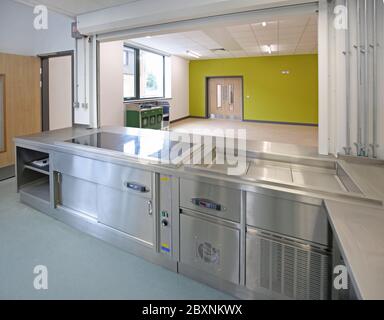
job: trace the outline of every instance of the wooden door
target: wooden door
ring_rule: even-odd
[[[41,102],[40,98],[41,94],[40,81],[40,59],[36,57],[32,57],[0,53],[0,74],[3,78],[3,101],[4,133],[5,131],[3,149],[0,153],[0,168],[10,166],[14,164],[15,156],[13,137],[20,136],[36,133],[41,131]]]
[[[210,78],[208,81],[208,109],[209,117],[212,118],[225,119],[242,120],[243,100],[243,82],[241,77],[223,77],[221,78]]]

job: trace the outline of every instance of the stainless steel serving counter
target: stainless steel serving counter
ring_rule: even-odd
[[[156,136],[154,143],[167,139],[167,132],[115,127],[106,127],[101,129],[71,128],[16,138],[15,143],[18,148],[29,148],[38,152],[56,152],[120,165],[156,173],[161,176],[159,181],[164,181],[172,176],[203,184],[204,188],[211,185],[239,190],[239,197],[245,198],[245,193],[254,194],[263,194],[268,197],[273,193],[278,193],[282,196],[280,205],[291,205],[292,201],[303,201],[312,208],[313,205],[320,206],[325,201],[330,223],[354,282],[358,296],[362,298],[384,298],[384,292],[379,288],[384,282],[380,277],[380,270],[384,270],[384,252],[370,250],[381,246],[369,246],[368,242],[373,241],[380,243],[383,239],[377,226],[382,224],[384,193],[384,168],[382,164],[368,165],[346,159],[340,160],[330,157],[318,156],[315,149],[281,144],[251,141],[247,143],[247,154],[248,160],[245,172],[240,176],[228,176],[226,165],[185,165],[181,163],[171,166],[147,157],[138,157],[123,151],[114,151],[99,147],[86,146],[68,142],[72,139],[102,132],[142,137]],[[244,218],[240,216],[238,221],[231,227],[246,231]],[[182,215],[183,223],[194,225],[190,220],[194,213],[189,213],[187,207],[187,216]],[[244,266],[240,266],[240,283],[246,284]],[[317,238],[311,233],[307,233],[309,239],[327,239],[325,234]],[[152,237],[145,240],[150,246],[157,236],[156,231]],[[238,205],[245,214],[245,200]],[[152,192],[143,198],[144,203],[151,199]],[[243,259],[247,253],[243,250],[238,258]],[[249,202],[251,206],[266,199]],[[167,267],[175,269],[174,265],[164,263]],[[52,199],[56,196],[51,194],[44,197]],[[158,201],[155,192],[152,199]],[[256,243],[255,237],[248,243]],[[240,244],[240,248],[245,248],[245,244]],[[362,228],[357,227],[357,220]],[[314,212],[314,218],[319,215]],[[210,278],[205,281],[210,284]],[[148,176],[149,184],[152,179]],[[189,206],[186,199],[185,206]],[[179,252],[178,245],[175,250]],[[21,174],[20,168],[17,174]],[[55,191],[51,188],[51,193]]]

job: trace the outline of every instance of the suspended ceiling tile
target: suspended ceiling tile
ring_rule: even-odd
[[[229,32],[238,33],[242,32],[246,32],[250,31],[250,26],[249,24],[245,24],[245,25],[234,26],[230,26],[226,28]]]
[[[229,32],[224,28],[213,28],[211,29],[207,29],[203,30],[205,34],[207,34],[210,38],[215,39],[220,48],[224,48],[227,50],[237,50],[241,49],[241,48],[232,36],[230,32]]]
[[[73,17],[77,16],[81,14],[116,6],[134,2],[142,0],[15,0],[32,6],[37,5],[46,5],[50,9],[57,12]]]
[[[314,14],[312,15],[311,15],[310,19],[309,17],[308,25],[316,25],[317,27],[318,23],[318,14]]]
[[[317,15],[301,16],[272,17],[266,19],[267,25],[263,28],[261,20],[251,24],[245,24],[214,29],[198,30],[176,34],[161,36],[156,36],[145,43],[149,46],[152,43],[157,46],[171,50],[184,53],[188,50],[192,50],[202,54],[202,58],[221,58],[248,55],[256,56],[259,55],[269,55],[265,53],[265,46],[270,45],[275,47],[273,55],[296,53],[295,48],[299,54],[305,51],[317,52]],[[222,48],[221,47],[227,48],[227,52],[214,54],[210,49]]]
[[[191,32],[185,33],[186,37],[205,47],[210,49],[219,47],[220,45],[214,40],[205,33],[202,31],[195,31]]]
[[[307,25],[307,21],[305,20],[282,20],[280,21],[279,22],[279,28],[303,28]]]

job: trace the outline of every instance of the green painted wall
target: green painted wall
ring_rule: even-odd
[[[290,56],[283,56],[261,57],[230,59],[206,60],[195,60],[190,62],[190,116],[205,117],[206,100],[205,95],[206,77],[215,76],[244,76],[244,120],[251,120],[313,124],[318,124],[318,68],[317,55],[294,55]],[[290,70],[290,75],[282,75],[281,70]]]

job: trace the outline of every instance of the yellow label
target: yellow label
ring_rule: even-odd
[[[171,181],[170,180],[170,178],[168,177],[162,177],[161,176],[160,181],[165,182]]]

